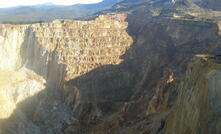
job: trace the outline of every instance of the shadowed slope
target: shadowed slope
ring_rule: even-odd
[[[109,64],[107,63],[97,66],[92,69],[74,77],[68,77],[67,81],[61,91],[56,88],[51,88],[50,83],[47,79],[46,89],[38,94],[27,99],[18,104],[17,107],[11,117],[0,121],[3,132],[3,134],[13,134],[19,131],[19,134],[40,133],[52,134],[56,133],[63,134],[79,133],[114,134],[145,133],[160,134],[165,126],[167,116],[176,101],[177,91],[176,82],[186,69],[187,62],[196,54],[201,53],[216,54],[220,54],[220,44],[221,42],[217,22],[213,22],[169,17],[160,17],[150,11],[138,9],[126,16],[126,21],[128,22],[127,30],[128,34],[125,34],[125,25],[122,25],[119,31],[117,29],[111,30],[110,26],[115,27],[120,26],[118,22],[123,24],[127,24],[119,18],[125,18],[114,14],[100,17],[105,18],[111,25],[98,21],[101,28],[108,27],[109,35],[118,35],[113,38],[103,35],[101,39],[94,36],[86,38],[77,38],[82,40],[87,39],[93,40],[98,39],[97,45],[109,39],[114,42],[110,43],[116,45],[113,49],[114,53],[108,52],[104,53],[104,58],[111,58],[106,55],[117,54],[117,59],[121,58],[120,62],[115,62],[118,64]],[[57,50],[58,46],[53,43],[55,46],[49,44],[45,41],[50,40],[47,36],[44,36],[37,41],[44,40],[39,43],[35,50],[42,50],[34,53],[35,57],[28,57],[27,68],[46,79],[51,78],[58,79],[53,77],[47,77],[49,73],[39,72],[39,70],[44,69],[40,64],[36,64],[32,58],[40,59],[39,54],[48,55],[49,63],[53,63],[52,65],[46,64],[48,68],[65,64],[69,66],[68,62],[64,62],[58,63],[58,61],[53,62],[52,54],[64,56],[62,53],[52,53],[55,51],[46,51],[49,53],[40,53],[45,51],[44,47],[50,46],[48,50]],[[119,46],[125,45],[123,53],[118,53],[115,48]],[[59,36],[53,36],[57,42],[62,47],[67,45],[62,41],[57,40]],[[59,71],[48,69],[53,76],[60,76]],[[68,26],[65,22],[71,21],[59,21],[58,27]],[[133,44],[130,42],[124,42],[128,35],[133,38]],[[68,55],[66,60],[80,58],[78,53],[77,57]],[[88,34],[83,34],[82,29],[74,36],[83,36]],[[93,33],[97,33],[101,37],[100,29],[96,29]],[[83,60],[78,59],[78,63],[71,65],[74,68]],[[103,46],[109,46],[108,42],[104,42]],[[84,23],[88,24],[90,22],[85,22],[79,21],[80,24]],[[80,49],[83,55],[85,49]],[[63,39],[64,35],[61,31],[61,36]],[[68,51],[69,47],[62,49]],[[131,45],[127,50],[128,44]],[[70,69],[69,73],[74,70]],[[92,52],[97,50],[94,48]],[[47,34],[51,32],[46,31]],[[44,26],[48,25],[47,22]],[[29,43],[33,45],[33,42]]]

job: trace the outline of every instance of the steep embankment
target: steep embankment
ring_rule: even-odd
[[[165,134],[198,134],[203,133],[212,134],[216,134],[220,133],[220,120],[219,122],[220,116],[220,92],[221,86],[220,88],[221,65],[221,61],[220,56],[206,55],[198,55],[192,59],[188,66],[186,73],[180,81],[177,87],[179,93],[178,96],[178,100],[176,105],[169,116],[165,129]]]
[[[88,133],[115,134],[141,133],[139,134],[150,133],[157,134],[163,132],[165,125],[169,132],[172,131],[170,123],[170,115],[167,120],[168,115],[176,102],[177,93],[183,90],[176,87],[176,83],[185,71],[187,64],[194,55],[201,53],[206,53],[219,54],[221,41],[220,36],[220,28],[217,21],[204,21],[200,18],[185,18],[185,16],[170,16],[162,17],[158,10],[154,7],[149,10],[144,6],[138,6],[126,14],[120,13],[109,13],[98,17],[93,20],[83,21],[57,20],[50,23],[43,23],[28,25],[1,25],[0,39],[0,63],[1,75],[0,79],[7,76],[16,76],[14,80],[10,77],[3,82],[1,98],[4,98],[0,106],[5,110],[1,112],[0,129],[4,134],[22,134],[31,133],[38,134],[42,133],[51,134]],[[16,96],[21,96],[21,99],[17,99]]]
[[[1,58],[2,56],[1,65],[1,70],[10,69],[18,69],[24,66],[34,71],[46,79],[54,84],[57,84],[57,88],[62,85],[61,82],[64,78],[66,81],[84,74],[100,66],[107,64],[118,64],[122,61],[118,58],[129,48],[132,43],[132,39],[126,32],[127,24],[124,20],[126,16],[122,14],[109,15],[101,15],[96,20],[86,21],[80,21],[58,20],[51,23],[42,23],[30,25],[1,25],[2,32],[1,33]],[[58,76],[53,76],[55,69]]]
[[[167,115],[172,107],[176,102],[177,93],[179,89],[176,86],[177,81],[181,75],[185,72],[187,64],[193,56],[200,53],[211,54],[209,53],[219,54],[220,48],[220,41],[219,28],[216,22],[208,22],[204,21],[180,18],[172,18],[164,17],[160,18],[155,17],[151,17],[151,12],[147,13],[147,11],[139,9],[130,14],[127,18],[129,25],[128,30],[134,41],[134,43],[124,56],[124,61],[119,68],[128,73],[128,77],[124,79],[122,77],[120,82],[126,84],[129,80],[128,88],[132,89],[132,97],[124,103],[115,114],[107,118],[100,122],[95,120],[95,124],[98,124],[94,131],[96,133],[103,133],[108,129],[112,133],[142,133],[161,133],[166,123]],[[202,81],[196,81],[200,84]],[[176,133],[176,129],[173,129]]]
[[[125,20],[126,16],[123,14],[108,14],[106,15],[102,15],[94,20],[88,21],[79,21],[57,20],[50,23],[46,23],[27,25],[1,25],[0,55],[1,55],[0,65],[1,93],[1,99],[0,104],[1,110],[0,114],[1,119],[9,119],[1,122],[1,128],[3,132],[8,133],[30,133],[50,133],[54,132],[61,133],[63,123],[72,118],[70,116],[71,110],[67,111],[68,107],[62,99],[62,94],[59,89],[64,93],[64,82],[75,78],[103,65],[109,64],[116,65],[122,62],[120,58],[130,46],[132,43],[132,38],[127,34],[126,29],[128,24]],[[45,120],[48,126],[44,126],[44,123],[39,123]],[[20,104],[23,100],[26,104]],[[57,118],[51,119],[54,115]],[[28,124],[26,128],[22,126]],[[51,111],[55,114],[50,114]],[[16,124],[21,124],[17,126]]]

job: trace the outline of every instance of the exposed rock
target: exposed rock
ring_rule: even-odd
[[[88,21],[80,21],[58,20],[54,21],[51,23],[45,23],[26,25],[1,25],[1,34],[0,51],[1,57],[0,66],[1,72],[0,76],[1,80],[1,110],[0,114],[1,119],[11,119],[8,121],[2,121],[1,124],[4,133],[16,133],[17,130],[20,134],[31,133],[54,133],[56,130],[59,134],[63,128],[71,125],[70,116],[71,110],[70,110],[62,97],[60,90],[67,96],[67,101],[77,106],[79,101],[86,100],[81,96],[80,97],[77,88],[71,89],[64,88],[64,82],[75,78],[103,65],[109,64],[116,65],[122,63],[121,55],[123,55],[132,43],[132,38],[127,34],[126,29],[128,24],[125,22],[126,14],[108,14],[106,15],[102,15],[94,20]],[[22,126],[29,123],[30,121],[30,126],[24,127],[14,127],[17,123]],[[25,101],[31,97],[30,103]],[[20,104],[23,100],[25,103]],[[23,122],[18,123],[21,119]],[[34,103],[36,107],[32,107]],[[47,127],[43,125],[47,123]]]
[[[168,120],[166,124],[165,131],[166,134],[197,134],[204,133],[213,134],[217,134],[221,132],[219,128],[220,122],[219,123],[220,114],[219,110],[220,105],[219,104],[220,96],[219,92],[220,88],[220,77],[221,71],[220,60],[221,60],[219,56],[202,55],[198,55],[189,63],[187,71],[184,77],[180,80],[178,88],[179,90],[178,100],[176,105],[169,116]]]
[[[16,108],[16,105],[20,102],[24,101],[26,99],[31,96],[34,96],[45,88],[44,84],[45,82],[45,80],[39,76],[34,73],[24,69],[23,69],[16,72],[11,72],[1,71],[0,84],[1,85],[0,88],[1,88],[0,93],[1,97],[0,102],[1,105],[0,106],[1,109],[0,116],[1,119],[7,119],[13,113]]]
[[[190,133],[194,134],[203,133],[219,133],[219,109],[219,80],[220,74],[219,67],[220,61],[215,56],[199,55],[191,61],[196,54],[220,54],[221,42],[220,34],[219,13],[209,17],[200,11],[208,11],[198,7],[190,2],[175,1],[174,5],[167,2],[146,0],[138,1],[128,0],[116,6],[112,9],[123,12],[107,13],[86,21],[58,20],[48,23],[41,23],[25,25],[0,25],[0,82],[1,93],[0,104],[0,118],[0,129],[2,134],[38,134],[42,133],[49,134],[75,133],[128,134],[132,133],[145,134],[162,134],[166,133],[183,134]],[[215,13],[212,10],[209,14]]]

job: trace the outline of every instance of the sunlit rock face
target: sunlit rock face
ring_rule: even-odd
[[[33,70],[40,75],[42,75],[48,81],[54,83],[58,89],[62,84],[62,80],[69,80],[86,73],[100,66],[107,64],[118,64],[122,61],[120,58],[130,46],[132,43],[132,38],[126,33],[127,23],[124,21],[126,16],[123,14],[102,15],[94,20],[88,21],[79,21],[57,20],[51,23],[43,23],[39,24],[15,26],[2,25],[3,32],[2,43],[2,49],[3,53],[0,53],[5,57],[1,66],[8,68],[15,68],[24,65],[28,68]],[[6,29],[10,29],[12,31],[7,31]],[[5,31],[6,31],[6,37],[4,37]],[[11,40],[10,37],[14,37]]]
[[[106,15],[101,15],[93,20],[83,21],[58,20],[48,23],[44,23],[25,25],[1,25],[0,28],[0,85],[0,126],[0,132],[14,134],[17,130],[20,134],[31,133],[35,133],[37,134],[42,132],[53,133],[56,129],[56,133],[61,133],[63,120],[71,120],[71,111],[62,99],[62,93],[65,93],[64,88],[64,83],[69,80],[85,74],[96,68],[105,65],[119,65],[123,60],[119,57],[124,54],[133,42],[131,38],[126,31],[128,24],[125,20],[127,15],[123,14],[108,14]],[[38,126],[32,122],[41,122],[43,121],[47,122],[49,129],[43,127],[44,123]],[[11,120],[8,122],[3,120],[9,119]],[[56,118],[51,119],[54,115]]]
[[[67,81],[76,77],[84,74],[100,66],[108,64],[114,65],[123,62],[120,58],[130,46],[132,43],[132,38],[126,33],[127,23],[125,21],[126,15],[122,14],[111,14],[107,15],[102,15],[94,20],[88,21],[81,21],[57,20],[50,23],[45,23],[29,25],[1,25],[1,35],[0,42],[1,46],[0,53],[1,57],[0,70],[17,70],[22,67],[25,67],[32,70],[46,79],[52,85],[54,84],[56,88],[61,88],[64,80]]]
[[[18,28],[6,25],[1,25],[1,29],[0,54],[1,59],[0,62],[0,91],[1,99],[0,104],[1,102],[0,108],[1,106],[0,118],[3,119],[10,117],[10,116],[16,108],[16,104],[28,98],[28,97],[36,95],[39,92],[45,88],[44,83],[45,85],[45,81],[43,78],[32,71],[25,68],[22,63],[21,48],[23,44],[26,37],[26,33],[25,32],[27,27],[25,26],[22,28]]]
[[[156,134],[168,133],[181,134],[203,132],[210,131],[203,121],[216,122],[210,126],[211,130],[220,124],[213,120],[218,116],[215,108],[220,106],[211,96],[209,102],[204,99],[209,94],[213,96],[218,90],[211,85],[211,92],[207,94],[207,80],[218,85],[219,69],[214,66],[206,73],[207,64],[203,66],[197,62],[188,69],[187,64],[193,56],[200,53],[207,54],[220,54],[220,23],[216,20],[207,21],[208,17],[203,13],[199,16],[194,12],[182,10],[181,16],[168,15],[159,9],[145,5],[149,0],[138,1],[127,0],[128,3],[118,6],[117,10],[127,10],[129,3],[129,10],[127,14],[121,13],[108,13],[96,17],[91,20],[78,21],[66,20],[56,20],[52,22],[23,25],[1,25],[0,52],[0,67],[1,71],[0,76],[0,98],[2,111],[0,111],[0,133],[7,134],[73,134],[77,133],[84,134],[104,134],[108,132],[112,134],[143,134],[147,133]],[[156,6],[171,6],[158,0]],[[196,109],[196,111],[189,111],[189,107]],[[176,7],[183,6],[179,1]],[[209,105],[214,108],[208,112]],[[178,81],[184,77],[183,83]],[[201,55],[202,60],[208,59]],[[192,95],[190,100],[187,100],[190,94]],[[206,129],[199,130],[201,126]],[[177,100],[180,105],[176,106]],[[134,7],[133,3],[138,3]],[[206,113],[216,113],[210,115]]]
[[[21,49],[20,49],[25,39],[25,32],[26,28],[25,27],[16,29],[17,28],[5,25],[1,25],[0,28],[0,48],[0,55],[1,59],[0,64],[0,70],[10,70],[19,69],[21,66],[21,61],[22,61],[20,53]]]
[[[128,24],[125,21],[127,15],[121,14],[110,14],[108,15],[102,15],[94,20],[88,21],[70,21],[66,20],[62,21],[57,20],[52,23],[48,23],[43,24],[33,25],[33,29],[36,37],[36,41],[44,48],[46,48],[52,51],[54,50],[58,58],[58,63],[62,64],[67,66],[67,75],[64,80],[69,80],[86,73],[94,69],[103,65],[110,64],[115,65],[121,63],[122,60],[120,58],[130,46],[132,43],[132,38],[127,34],[126,29]]]
[[[4,119],[9,118],[16,108],[16,104],[23,101],[29,97],[36,95],[45,88],[45,80],[40,76],[39,76],[33,72],[30,71],[25,69],[22,69],[18,71],[1,71],[0,76],[0,81],[1,79],[0,86],[0,106],[1,110],[0,115],[0,119]]]

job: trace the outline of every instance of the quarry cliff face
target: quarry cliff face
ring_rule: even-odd
[[[54,84],[61,84],[62,79],[67,81],[76,77],[84,74],[100,66],[107,64],[118,64],[122,61],[120,58],[130,46],[132,43],[132,38],[127,34],[126,29],[128,24],[125,21],[126,15],[122,14],[111,14],[109,15],[102,15],[94,20],[88,21],[78,21],[60,20],[56,20],[50,23],[44,23],[28,25],[1,25],[1,45],[1,56],[2,57],[1,64],[1,70],[13,70],[25,67],[33,70],[40,75]],[[54,71],[58,71],[58,76],[54,76],[53,77]],[[52,79],[57,77],[57,81]],[[57,86],[58,89],[60,85]]]
[[[1,77],[1,110],[0,114],[1,119],[6,119],[10,117],[16,108],[16,105],[24,100],[34,96],[40,92],[45,92],[46,89],[53,89],[53,92],[59,92],[61,89],[61,94],[66,92],[64,83],[79,76],[83,75],[98,67],[105,65],[119,65],[122,61],[121,56],[125,53],[132,43],[132,39],[126,31],[128,24],[125,20],[127,16],[124,14],[109,14],[105,15],[102,15],[93,20],[87,21],[56,20],[52,22],[26,25],[1,25],[0,44],[1,49],[0,50],[1,59],[0,63]],[[29,128],[35,128],[32,132],[37,133],[41,131],[33,125]],[[39,99],[38,97],[34,102],[38,103]]]
[[[218,114],[215,107],[219,107],[217,101],[218,97],[213,98],[216,89],[213,84],[219,76],[219,61],[213,57],[209,60],[201,55],[196,59],[190,60],[198,54],[219,54],[221,41],[220,34],[220,21],[204,21],[200,18],[168,17],[156,16],[161,15],[142,7],[130,12],[124,13],[107,13],[90,20],[56,20],[52,22],[23,25],[0,25],[0,106],[0,129],[0,134],[42,134],[93,134],[128,134],[133,133],[144,134],[148,133],[155,134],[173,133],[178,134],[192,133],[194,134],[212,132],[213,128],[219,125],[217,118]],[[209,126],[203,121],[215,123]],[[195,118],[185,118],[187,115]],[[189,128],[189,120],[192,124]],[[189,107],[195,109],[190,111]],[[211,106],[212,110],[207,109]],[[214,133],[218,134],[219,130]]]

